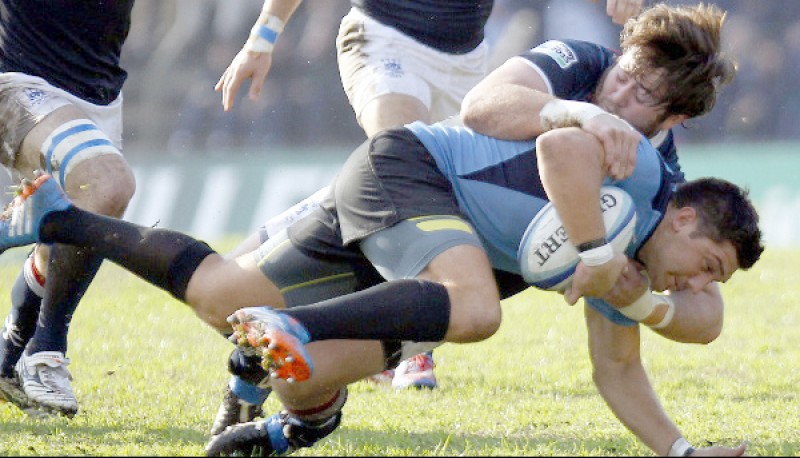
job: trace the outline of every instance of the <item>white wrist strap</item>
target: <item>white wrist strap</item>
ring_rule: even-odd
[[[540,121],[541,125],[546,131],[563,127],[580,127],[589,120],[600,114],[610,114],[598,106],[590,103],[558,99],[554,99],[545,104],[540,113]]]
[[[669,297],[652,293],[649,290],[628,306],[617,309],[625,316],[638,322],[646,320],[656,309],[660,304],[666,304],[668,308],[664,316],[660,322],[649,326],[654,329],[660,329],[665,327],[670,324],[674,316],[675,310],[674,302]]]
[[[609,262],[614,256],[613,248],[610,244],[606,244],[599,247],[580,252],[579,255],[583,263],[588,266],[598,266]]]
[[[256,23],[251,30],[250,36],[244,47],[247,51],[263,53],[272,52],[277,41],[278,37],[284,28],[284,22],[279,18],[275,16],[268,16],[265,24]]]
[[[669,451],[667,456],[674,457],[679,457],[688,456],[692,454],[695,450],[685,438],[681,437],[674,442]]]

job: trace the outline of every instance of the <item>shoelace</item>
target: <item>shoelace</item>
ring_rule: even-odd
[[[55,387],[63,391],[71,393],[72,391],[70,385],[64,381],[72,379],[71,373],[63,366],[52,368],[48,366],[43,366],[38,372],[39,377],[43,385],[50,387]],[[62,376],[57,376],[58,373]]]

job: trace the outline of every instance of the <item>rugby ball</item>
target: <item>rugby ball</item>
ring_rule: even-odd
[[[562,292],[568,287],[580,259],[576,248],[571,244],[558,214],[552,203],[548,203],[529,224],[521,240],[517,256],[522,276],[527,283],[540,289]],[[635,206],[632,197],[622,189],[604,185],[601,189],[600,203],[606,230],[606,237],[616,254],[624,252],[632,239],[635,230],[636,218]]]

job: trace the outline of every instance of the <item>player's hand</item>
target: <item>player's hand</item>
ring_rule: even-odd
[[[628,266],[627,257],[622,254],[616,254],[610,261],[601,265],[589,267],[582,262],[578,263],[571,285],[566,289],[564,295],[565,299],[570,305],[574,305],[580,297],[604,297],[614,286],[622,272]]]
[[[604,166],[608,175],[617,180],[625,179],[632,174],[635,168],[638,146],[643,137],[640,133],[624,120],[610,113],[595,116],[581,125],[584,130],[596,136],[603,146],[605,154],[604,159]]]
[[[248,95],[251,100],[255,100],[259,97],[272,63],[272,53],[268,52],[255,52],[242,49],[235,57],[223,74],[215,86],[215,92],[222,92],[222,102],[224,110],[229,112],[232,107],[235,97],[243,83],[248,79],[252,79],[251,85]]]
[[[613,22],[620,25],[624,24],[629,18],[638,14],[642,8],[643,0],[607,0],[606,9],[608,16],[611,17]]]
[[[611,289],[602,299],[611,305],[617,308],[625,307],[631,304],[645,293],[649,288],[649,280],[647,276],[642,273],[643,266],[638,262],[629,258],[627,268],[624,269]]]
[[[696,449],[690,456],[696,457],[707,456],[744,456],[746,449],[746,443],[741,443],[740,445],[734,448],[719,446],[704,447]]]

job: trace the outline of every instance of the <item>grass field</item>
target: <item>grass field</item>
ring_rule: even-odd
[[[617,422],[592,385],[581,307],[568,307],[557,294],[530,291],[505,302],[503,326],[494,337],[476,345],[448,345],[435,352],[440,389],[432,392],[396,392],[362,382],[352,386],[341,429],[318,446],[297,455],[396,455],[400,456],[435,455],[651,455],[650,451]],[[188,308],[108,262],[84,299],[74,319],[70,335],[71,368],[81,411],[72,421],[61,418],[31,419],[10,405],[0,404],[0,455],[66,455],[145,456],[201,454],[227,376],[224,363],[231,346],[193,316]],[[800,309],[797,260],[800,250],[767,250],[761,262],[749,272],[739,273],[722,288],[727,302],[725,330],[718,340],[707,346],[673,344],[647,330],[643,331],[643,359],[663,405],[690,441],[699,446],[715,443],[733,446],[741,440],[750,442],[749,455],[800,455]],[[10,251],[0,259],[0,314],[6,315],[8,291],[26,252]],[[269,399],[267,411],[278,411],[277,402]]]

